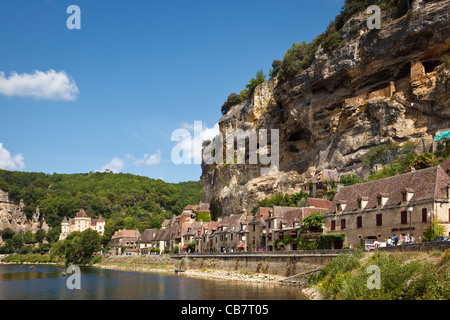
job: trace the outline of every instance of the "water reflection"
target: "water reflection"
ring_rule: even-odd
[[[235,281],[210,280],[191,278],[185,276],[161,274],[127,272],[87,268],[81,268],[81,290],[69,290],[66,285],[67,277],[61,277],[61,271],[51,266],[37,266],[33,269],[24,268],[20,266],[6,265],[0,265],[0,299],[49,300],[154,300],[291,300],[306,299],[297,288],[263,283],[243,283]]]

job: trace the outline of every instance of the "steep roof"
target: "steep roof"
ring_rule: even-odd
[[[114,238],[134,238],[138,239],[140,235],[139,231],[137,230],[126,230],[122,229],[115,232],[115,234],[111,237]]]
[[[89,218],[89,217],[83,209],[81,209],[77,214],[75,218]]]
[[[450,175],[450,156],[441,166],[444,171],[449,175]]]
[[[307,200],[307,206],[311,207],[322,208],[328,209],[331,203],[332,202],[325,199],[309,198]]]
[[[393,206],[400,205],[402,201],[402,191],[406,189],[414,193],[409,203],[413,204],[419,202],[448,199],[445,190],[450,183],[450,178],[440,166],[436,166],[431,168],[425,169],[391,177],[341,188],[333,200],[327,212],[330,214],[336,212],[336,205],[338,201],[347,202],[343,212],[349,212],[356,211],[358,207],[358,197],[365,197],[368,201],[365,210],[377,207],[377,195],[382,194],[388,198],[384,206]]]
[[[149,243],[154,240],[154,238],[156,234],[157,233],[155,229],[145,229],[140,238],[140,242],[145,243]]]

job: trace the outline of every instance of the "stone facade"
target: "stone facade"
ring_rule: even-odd
[[[335,243],[334,246],[338,248],[342,246],[359,245],[364,243],[365,239],[374,239],[381,242],[396,235],[413,235],[417,243],[436,220],[444,227],[444,235],[450,235],[450,177],[441,166],[426,169],[388,178],[341,188],[335,197],[325,217],[325,233],[345,233],[346,237],[343,243]]]
[[[67,220],[65,216],[61,224],[61,231],[59,240],[63,240],[71,233],[75,231],[83,232],[88,229],[91,229],[96,231],[102,235],[104,234],[105,222],[101,216],[99,219],[93,219],[87,215],[84,210],[80,210],[76,216],[72,219]]]

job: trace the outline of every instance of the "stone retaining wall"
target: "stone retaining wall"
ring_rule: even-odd
[[[306,254],[291,253],[269,254],[270,253],[246,254],[220,254],[214,255],[210,254],[190,255],[172,255],[171,258],[178,261],[176,265],[180,270],[190,269],[205,270],[209,269],[222,270],[233,272],[242,272],[261,273],[288,277],[298,274],[312,271],[322,267],[333,260],[337,256],[342,252],[335,251],[331,253],[315,254],[308,253]]]

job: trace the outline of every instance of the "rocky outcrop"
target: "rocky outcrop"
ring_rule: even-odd
[[[298,192],[299,185],[322,169],[336,168],[341,171],[350,171],[354,163],[359,165],[370,148],[382,143],[424,139],[430,145],[436,130],[450,128],[450,96],[449,92],[450,72],[440,61],[446,55],[450,55],[450,0],[435,1],[414,1],[414,12],[393,21],[384,15],[382,30],[368,30],[364,28],[364,16],[356,16],[348,22],[341,31],[347,42],[340,48],[328,53],[319,48],[312,66],[294,79],[279,85],[275,77],[257,88],[252,99],[234,107],[218,121],[222,132],[229,128],[252,129],[280,129],[280,144],[279,173],[268,176],[261,176],[261,165],[202,165],[203,201],[210,203],[223,214],[248,213],[258,200],[275,192]],[[408,104],[413,102],[426,108],[430,112],[424,112]],[[358,36],[350,35],[350,30],[355,30],[355,25],[362,27]],[[409,103],[403,104],[397,101],[396,96]]]
[[[24,211],[25,203],[21,200],[18,204],[10,200],[8,194],[0,189],[0,230],[5,230],[3,229],[9,228],[15,232],[19,232],[21,230],[25,232],[29,230],[35,233],[40,229],[44,229],[47,232],[49,228],[45,220],[40,214],[39,207],[36,208],[36,212],[31,219],[28,219]]]

